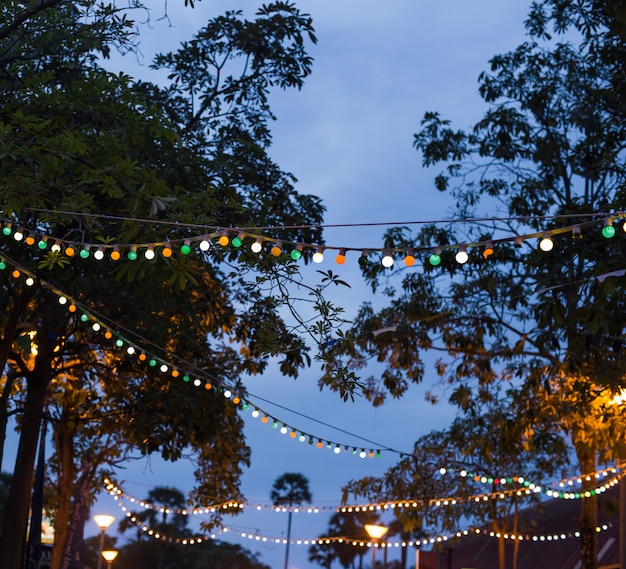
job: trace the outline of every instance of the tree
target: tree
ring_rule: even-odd
[[[610,422],[611,438],[598,425],[603,416],[621,413],[599,403],[625,387],[623,280],[619,280],[626,252],[622,238],[611,238],[623,225],[625,175],[624,86],[625,44],[603,2],[534,1],[526,24],[530,39],[511,52],[493,57],[490,70],[479,77],[479,91],[488,106],[484,116],[468,131],[456,130],[436,112],[426,112],[414,142],[425,166],[442,166],[434,186],[454,197],[454,219],[448,224],[429,224],[413,234],[409,228],[394,228],[385,235],[385,246],[398,253],[411,251],[424,255],[422,270],[401,270],[401,284],[395,287],[387,269],[373,261],[362,269],[369,284],[389,296],[388,305],[378,309],[364,304],[347,340],[332,347],[324,383],[336,387],[335,370],[347,368],[352,375],[371,356],[388,365],[380,381],[363,382],[365,395],[379,405],[387,395],[402,396],[410,382],[421,382],[426,368],[424,353],[440,352],[435,368],[444,383],[452,386],[451,402],[466,411],[495,384],[511,384],[552,413],[555,429],[562,429],[571,439],[581,474],[595,473],[597,460],[616,459],[615,442],[623,437],[623,414]],[[581,552],[584,569],[596,566],[594,499],[582,501]],[[540,409],[529,406],[525,422],[532,429]],[[375,335],[371,332],[390,326],[396,333]],[[578,429],[582,417],[589,430]]]
[[[362,567],[363,556],[366,550],[354,546],[351,542],[356,541],[367,543],[371,540],[363,527],[367,524],[379,524],[379,515],[374,512],[337,512],[331,516],[327,532],[321,538],[333,538],[329,543],[319,542],[309,547],[309,560],[317,563],[323,567],[330,567],[333,560],[337,559],[343,568],[355,567],[355,559],[359,558],[359,568]]]
[[[244,395],[238,376],[263,371],[271,354],[281,358],[282,372],[294,376],[309,360],[296,328],[286,326],[278,312],[290,299],[270,285],[283,278],[294,279],[297,271],[289,260],[250,254],[235,247],[185,250],[187,240],[198,246],[200,234],[236,223],[244,226],[313,224],[313,228],[285,232],[284,238],[297,242],[322,238],[318,227],[323,209],[318,199],[295,192],[292,178],[268,158],[270,109],[267,100],[270,87],[299,87],[311,68],[304,40],[315,41],[310,18],[291,4],[277,1],[260,9],[254,22],[233,11],[210,22],[193,40],[193,48],[157,58],[154,63],[172,69],[172,84],[165,89],[105,71],[97,58],[116,46],[133,49],[134,23],[115,5],[87,1],[9,2],[0,16],[0,92],[5,103],[0,114],[0,175],[3,233],[1,247],[3,275],[0,294],[7,309],[1,318],[0,369],[4,371],[1,414],[2,440],[8,414],[20,412],[20,442],[0,545],[3,567],[18,569],[24,540],[37,436],[45,410],[55,422],[56,464],[63,475],[58,477],[56,531],[59,538],[63,535],[77,473],[90,472],[92,492],[99,468],[132,452],[157,452],[174,461],[185,448],[198,453],[196,501],[202,502],[207,495],[237,497],[239,475],[248,458],[236,405],[225,406],[221,393],[227,386]],[[200,398],[175,377],[193,373],[207,389]],[[96,453],[92,443],[104,436],[118,437],[113,454]],[[195,82],[187,82],[189,65],[195,69]],[[155,247],[156,260],[143,257]],[[239,74],[223,74],[239,65]],[[131,348],[141,357],[128,358]]]
[[[273,502],[275,506],[279,506],[288,509],[288,523],[286,547],[285,562],[285,569],[288,568],[289,548],[291,536],[292,509],[294,505],[301,505],[303,502],[310,503],[312,499],[312,495],[309,489],[309,483],[307,478],[303,475],[299,473],[286,473],[275,480],[271,491],[270,498]]]
[[[137,527],[131,518],[161,535],[171,538],[182,538],[186,537],[188,522],[187,516],[179,513],[187,507],[185,497],[180,490],[169,487],[155,487],[148,493],[145,502],[153,506],[140,512],[130,512],[132,517],[127,517],[120,522],[119,528],[120,532]],[[152,538],[146,538],[153,542],[150,549],[157,554],[155,565],[157,569],[164,569],[168,563],[168,558],[170,563],[178,557],[180,547],[166,540],[156,541]],[[146,535],[145,532],[138,531],[138,543]]]
[[[498,394],[483,395],[483,402],[475,401],[471,410],[454,419],[449,428],[426,434],[415,442],[412,455],[404,457],[381,477],[350,481],[343,490],[346,495],[362,496],[373,502],[400,502],[410,496],[412,507],[394,508],[395,526],[401,531],[420,539],[441,531],[454,533],[467,524],[474,526],[489,525],[499,537],[499,568],[507,568],[504,534],[519,534],[526,530],[517,514],[525,504],[538,502],[538,495],[528,491],[528,485],[564,476],[569,465],[566,442],[552,431],[552,425],[536,422],[533,430],[528,429],[526,401],[517,393],[507,393],[506,397]],[[516,568],[517,541],[515,542],[512,562]]]

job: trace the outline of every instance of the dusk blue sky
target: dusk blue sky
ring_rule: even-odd
[[[296,5],[312,15],[319,42],[309,49],[315,60],[312,74],[301,91],[274,92],[271,99],[277,120],[273,125],[274,142],[271,153],[278,164],[298,178],[297,191],[321,197],[327,209],[326,225],[382,224],[450,218],[449,203],[433,186],[436,170],[425,170],[411,142],[425,111],[435,110],[461,129],[471,126],[486,109],[477,92],[477,78],[492,56],[513,49],[524,40],[523,22],[531,2],[514,0],[439,0],[297,0]],[[350,433],[387,447],[410,452],[415,439],[433,429],[446,427],[452,415],[444,405],[433,407],[424,400],[424,391],[431,389],[446,397],[432,369],[424,385],[412,387],[404,398],[374,409],[367,401],[343,402],[337,394],[320,391],[317,384],[319,369],[315,364],[297,380],[281,377],[277,370],[248,380],[252,402],[259,396],[258,405],[299,430],[358,448],[364,443]],[[328,449],[317,449],[281,434],[247,414],[245,434],[252,450],[252,465],[243,478],[243,491],[251,503],[268,503],[273,481],[286,472],[300,472],[309,479],[314,504],[328,507],[340,504],[342,485],[352,479],[379,475],[396,462],[399,456],[385,451],[380,459],[361,459],[347,452],[336,455]],[[132,56],[111,62],[126,73],[148,80],[158,80],[147,67],[154,53],[173,50],[202,26],[203,22],[230,9],[241,9],[251,18],[261,1],[201,0],[194,9],[184,8],[182,0],[167,1],[169,21],[159,20],[167,3],[155,0],[151,27],[142,33],[142,66]],[[117,474],[126,492],[142,499],[154,485],[173,486],[186,493],[193,487],[193,465],[184,460],[171,465],[155,459],[138,461]],[[349,319],[363,301],[373,299],[359,276],[356,252],[340,267],[329,256],[319,268],[336,272],[352,285],[350,291],[337,290],[329,299],[343,306]],[[364,248],[381,247],[385,226],[373,225],[366,227],[327,228],[324,239],[328,245]],[[232,527],[272,537],[285,536],[288,515],[265,511],[248,513],[225,522]],[[293,515],[292,538],[314,538],[324,533],[331,513]],[[285,549],[284,545],[265,545],[235,536],[219,536],[259,552],[262,560],[273,568],[283,568]],[[307,561],[308,546],[291,545],[289,569],[318,567]],[[92,513],[110,513],[121,519],[122,513],[111,498],[103,493]],[[91,522],[86,535],[94,535],[98,530]],[[399,551],[390,551],[389,558],[399,558]]]

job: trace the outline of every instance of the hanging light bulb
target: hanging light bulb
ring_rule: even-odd
[[[169,258],[172,256],[173,252],[171,245],[169,242],[167,242],[161,252],[164,258]]]
[[[429,263],[433,266],[438,266],[441,262],[441,255],[440,257],[441,249],[437,246],[433,251],[429,257]]]
[[[514,240],[514,247],[519,248],[521,248],[523,243],[523,239],[521,236],[517,236]]]
[[[545,252],[548,252],[552,250],[554,245],[551,237],[551,233],[549,231],[545,231],[539,244],[540,249]]]
[[[228,245],[230,242],[227,231],[223,231],[221,236],[220,236],[218,241],[220,245],[224,247]]]
[[[359,256],[358,262],[360,266],[366,266],[368,263],[368,252],[367,250],[363,250],[360,257]]]
[[[277,241],[272,248],[271,251],[272,256],[277,257],[281,255],[282,251],[280,242]]]
[[[604,220],[604,224],[602,230],[602,236],[608,239],[614,237],[616,232],[614,227],[612,218],[607,218]]]
[[[64,254],[69,257],[73,257],[76,253],[76,252],[75,248],[71,245],[68,245],[65,249]]]
[[[300,259],[302,255],[303,245],[301,244],[297,244],[295,248],[290,252],[290,256],[292,260],[296,261]]]
[[[460,245],[457,252],[455,256],[455,260],[460,264],[464,264],[469,260],[469,256],[467,252],[467,249],[465,245]]]
[[[263,241],[262,237],[258,237],[251,245],[250,247],[252,252],[256,254],[260,253],[262,249]]]
[[[312,258],[314,262],[319,264],[319,263],[323,262],[324,258],[324,248],[322,247],[318,247]]]
[[[493,254],[494,250],[494,245],[493,241],[488,241],[485,246],[484,250],[483,251],[483,257],[486,259]]]
[[[129,252],[127,254],[127,258],[132,261],[136,260],[138,255],[137,252],[137,246],[133,244],[130,248]]]
[[[44,250],[47,248],[47,244],[48,238],[45,236],[38,241],[37,245],[40,250]],[[28,244],[28,237],[26,241]]]
[[[186,239],[181,247],[180,251],[182,255],[189,255],[191,251],[190,239]]]
[[[152,260],[155,258],[155,254],[154,247],[153,245],[149,245],[144,254],[144,257],[148,260]]]
[[[394,262],[392,254],[390,250],[386,250],[384,253],[382,260],[382,264],[385,268],[389,268],[392,267]]]
[[[346,260],[346,249],[340,249],[340,250],[335,259],[336,263],[340,265],[344,264]]]
[[[408,249],[405,256],[404,260],[404,264],[409,267],[414,265],[415,264],[415,260],[414,253],[413,249]]]
[[[199,245],[200,250],[204,252],[208,251],[210,247],[210,242],[207,236],[204,236],[202,240]]]
[[[237,236],[235,236],[232,240],[232,245],[233,247],[238,248],[242,246],[243,242],[244,236],[243,232],[239,232]]]
[[[104,249],[101,245],[96,251],[94,254],[94,258],[99,261],[103,259],[104,257]]]
[[[111,260],[116,261],[120,260],[121,256],[118,246],[115,246],[112,251],[110,256]]]
[[[80,252],[79,255],[81,258],[86,259],[89,257],[90,253],[90,248],[87,244]]]
[[[572,227],[572,238],[575,239],[581,239],[582,237],[582,233],[580,225],[576,225]]]
[[[17,241],[22,241],[24,237],[24,232],[23,228],[19,227],[15,232],[13,235],[14,239]]]
[[[7,223],[7,224],[3,226],[2,231],[3,235],[8,236],[10,236],[12,232],[12,225],[11,223]]]

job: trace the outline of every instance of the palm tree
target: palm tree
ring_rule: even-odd
[[[311,503],[312,497],[309,488],[309,481],[305,476],[299,473],[285,473],[274,482],[270,497],[275,506],[288,506],[288,524],[285,563],[284,569],[288,569],[288,563],[291,528],[292,506],[301,504],[302,502]]]

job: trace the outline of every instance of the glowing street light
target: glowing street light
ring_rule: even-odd
[[[367,533],[372,541],[371,545],[372,549],[372,569],[375,569],[376,559],[376,541],[383,537],[388,531],[388,528],[385,526],[373,524],[365,524],[364,528]]]
[[[101,555],[107,562],[107,569],[111,569],[112,563],[118,555],[118,551],[114,550],[103,550],[102,552],[101,550]]]
[[[95,522],[101,530],[99,552],[100,550],[100,556],[98,556],[97,569],[101,569],[102,565],[102,557],[104,553],[104,540],[106,529],[112,525],[115,520],[115,516],[104,514],[98,514],[93,517]],[[115,551],[115,555],[112,557],[111,562],[117,554]],[[110,562],[109,565],[110,568]]]

